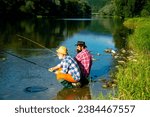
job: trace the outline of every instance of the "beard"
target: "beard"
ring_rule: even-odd
[[[77,48],[76,52],[79,53],[83,50],[78,50]]]
[[[60,60],[64,58],[62,56],[58,56],[58,57]]]

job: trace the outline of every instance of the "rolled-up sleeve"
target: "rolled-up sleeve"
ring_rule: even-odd
[[[57,65],[57,66],[61,68],[62,68],[62,62]]]

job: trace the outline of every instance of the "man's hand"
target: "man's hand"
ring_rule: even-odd
[[[48,71],[53,72],[53,68],[49,68]]]

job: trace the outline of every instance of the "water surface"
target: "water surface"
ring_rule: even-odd
[[[60,62],[56,56],[51,52],[34,44],[29,41],[20,38],[15,34],[18,34],[31,39],[48,48],[55,52],[55,51],[59,46],[63,45],[67,47],[69,51],[69,53],[73,58],[76,54],[76,48],[75,44],[79,41],[85,41],[88,48],[93,56],[93,63],[90,76],[92,80],[96,80],[102,78],[109,79],[109,73],[112,68],[113,64],[113,60],[111,55],[105,53],[103,49],[109,48],[116,49],[115,41],[113,37],[113,32],[115,24],[114,20],[110,19],[101,18],[99,19],[64,19],[60,20],[41,19],[37,19],[17,21],[3,21],[3,23],[0,23],[0,49],[34,62],[40,65],[48,68],[56,65]],[[92,82],[87,86],[83,88],[73,89],[63,89],[62,85],[56,80],[55,74],[48,72],[48,70],[38,66],[17,58],[8,54],[0,52],[0,57],[0,98],[5,100],[10,99],[32,99],[30,100],[39,99],[94,99],[98,96],[101,91],[105,95],[112,89],[106,89],[102,88],[102,82]],[[26,90],[24,89],[31,86],[38,86],[47,87],[48,89],[44,91],[34,93],[24,91]]]

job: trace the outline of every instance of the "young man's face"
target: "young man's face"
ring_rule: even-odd
[[[80,52],[81,52],[83,48],[82,46],[78,45],[77,46],[76,50],[78,54]]]

